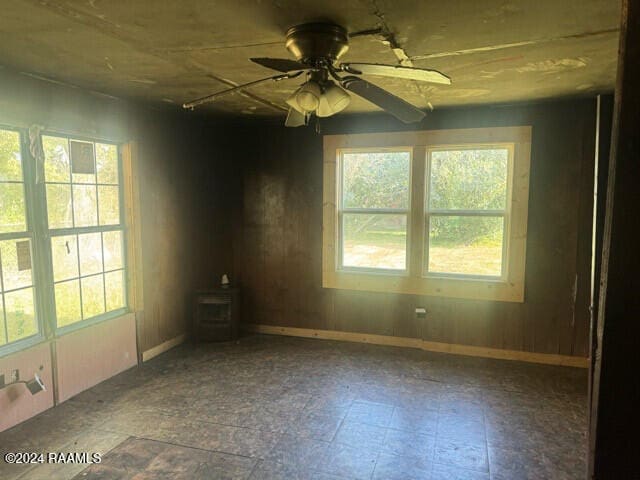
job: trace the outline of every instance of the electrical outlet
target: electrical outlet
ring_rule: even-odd
[[[15,369],[11,371],[10,383],[13,383],[19,381],[20,378],[18,369]]]
[[[426,318],[426,314],[427,312],[425,308],[422,308],[420,307],[415,309],[416,318],[422,319]]]

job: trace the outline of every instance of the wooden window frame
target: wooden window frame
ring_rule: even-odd
[[[369,134],[331,135],[324,136],[323,191],[323,248],[322,283],[324,288],[329,288],[514,302],[524,302],[526,245],[532,127],[520,126]],[[426,271],[427,242],[426,237],[427,219],[426,184],[428,177],[429,151],[437,149],[505,145],[511,149],[505,214],[505,240],[503,247],[503,272],[501,277],[489,277],[430,273]],[[408,145],[412,151],[410,199],[407,228],[407,251],[408,267],[406,271],[395,271],[360,269],[342,269],[340,262],[340,216],[339,159],[342,151],[362,149],[406,149]]]

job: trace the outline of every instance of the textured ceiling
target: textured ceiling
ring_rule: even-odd
[[[113,95],[181,105],[185,101],[270,75],[270,71],[249,62],[248,57],[290,57],[284,46],[284,33],[289,26],[308,21],[324,19],[340,23],[352,32],[377,28],[389,32],[415,66],[436,68],[452,77],[453,86],[433,86],[407,81],[369,76],[370,80],[422,108],[468,104],[497,103],[586,94],[612,90],[615,77],[620,6],[618,0],[356,0],[297,1],[293,0],[4,0],[0,12],[0,65]],[[284,100],[300,80],[264,84],[223,98],[209,107],[218,111],[259,115],[281,115]],[[380,35],[354,37],[343,60],[397,64],[397,57]],[[369,102],[356,98],[349,107],[351,112],[376,110]]]

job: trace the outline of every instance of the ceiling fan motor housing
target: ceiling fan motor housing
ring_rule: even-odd
[[[333,63],[348,51],[348,34],[345,28],[338,25],[326,23],[309,23],[292,27],[287,31],[285,47],[295,56],[297,60],[306,64],[313,65],[317,64],[319,60],[324,60],[328,59]]]

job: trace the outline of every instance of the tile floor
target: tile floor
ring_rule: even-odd
[[[100,464],[8,465],[0,461],[0,479],[167,479],[336,480],[340,479],[429,480],[559,480],[584,478],[587,372],[583,370],[439,354],[389,347],[270,336],[252,336],[231,344],[183,345],[137,368],[129,370],[0,435],[0,451],[95,452],[103,454]]]

